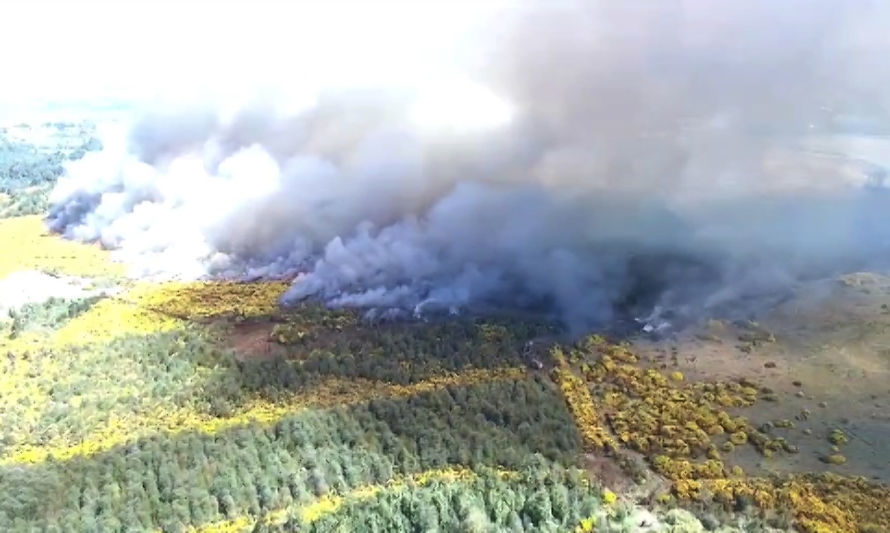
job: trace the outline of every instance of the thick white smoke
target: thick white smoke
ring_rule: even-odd
[[[801,278],[884,261],[890,248],[884,168],[874,156],[890,145],[874,135],[868,153],[851,153],[848,123],[852,118],[890,131],[888,10],[876,2],[732,0],[667,2],[601,1],[518,3],[497,13],[455,51],[466,76],[427,83],[400,83],[327,87],[321,79],[296,108],[263,95],[239,107],[174,107],[144,112],[128,129],[105,138],[105,150],[72,164],[54,192],[50,225],[70,238],[99,241],[132,263],[139,275],[266,277],[296,276],[285,300],[319,298],[333,305],[417,311],[493,306],[550,308],[575,325],[608,320],[617,308],[657,305],[697,311],[784,287]]]

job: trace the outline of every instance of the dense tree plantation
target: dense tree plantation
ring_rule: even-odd
[[[497,465],[515,470],[537,452],[549,459],[570,463],[580,441],[553,387],[531,380],[425,394],[405,400],[372,400],[367,405],[308,412],[283,419],[272,426],[253,425],[210,436],[194,432],[145,439],[92,456],[28,466],[5,465],[2,472],[4,528],[67,526],[79,531],[96,525],[102,529],[115,530],[120,520],[173,530],[188,524],[201,524],[249,514],[256,516],[318,497],[332,490],[340,492],[365,484],[384,483],[392,477],[453,465]]]
[[[132,334],[96,344],[70,345],[69,339],[100,338],[92,327],[97,320],[114,320],[108,312],[122,312],[131,322],[153,318],[133,313],[127,304],[119,308],[106,305],[111,299],[90,299],[32,305],[15,312],[5,327],[10,349],[19,351],[21,356],[0,361],[11,384],[9,393],[0,400],[4,448],[72,446],[112,423],[114,437],[120,429],[137,430],[154,419],[167,420],[180,416],[205,415],[201,420],[230,416],[260,402],[286,404],[296,398],[317,405],[332,405],[345,400],[343,387],[354,390],[349,380],[363,379],[400,385],[416,384],[426,378],[471,366],[481,369],[520,368],[525,358],[515,346],[522,342],[509,337],[486,340],[483,332],[495,326],[461,322],[446,327],[465,336],[455,336],[456,354],[442,352],[436,339],[446,325],[432,328],[427,336],[412,335],[416,327],[383,326],[350,342],[342,341],[308,351],[291,346],[283,357],[238,359],[231,350],[224,349],[229,327],[157,320],[157,325],[173,330],[139,336]],[[65,343],[40,343],[36,334],[55,328],[49,338],[62,337]],[[11,382],[14,376],[31,378],[26,381]],[[459,384],[462,378],[451,379]]]
[[[296,345],[288,344],[288,352],[294,356],[245,364],[245,385],[251,388],[266,386],[266,380],[273,380],[276,388],[300,382],[317,373],[353,378],[379,379],[401,384],[407,384],[437,373],[460,370],[469,366],[483,368],[530,364],[532,355],[525,348],[527,342],[555,331],[554,325],[514,320],[490,321],[456,319],[426,324],[383,324],[372,328],[365,325],[339,326],[332,332],[316,332],[310,327],[296,327],[291,323],[278,326],[272,332],[273,338],[286,335],[295,329],[305,333]],[[293,359],[300,361],[298,365],[292,364]]]
[[[202,421],[228,417],[257,402],[273,403],[286,396],[314,394],[327,377],[366,379],[407,386],[440,373],[464,369],[476,361],[480,369],[521,365],[523,358],[516,346],[539,330],[518,328],[510,335],[504,325],[462,321],[419,330],[416,325],[368,327],[354,321],[344,336],[353,340],[317,344],[307,353],[292,345],[285,356],[269,360],[240,358],[222,345],[234,324],[187,324],[170,331],[117,338],[106,343],[77,345],[18,344],[24,338],[52,337],[75,324],[89,325],[100,299],[53,300],[15,310],[4,323],[5,347],[22,350],[3,360],[2,436],[0,452],[0,526],[5,530],[114,530],[126,527],[172,530],[287,509],[325,495],[449,466],[519,470],[532,459],[542,464],[574,465],[581,440],[556,386],[547,378],[516,369],[509,379],[465,385],[460,382],[414,395],[368,396],[360,403],[314,409],[301,409],[267,423],[248,420],[235,426],[166,425],[162,421],[171,414],[185,411]],[[154,429],[141,438],[109,447],[92,446],[107,426],[137,434],[147,425]],[[454,333],[454,353],[439,349],[441,336]],[[362,365],[361,361],[382,361],[391,352],[394,364]],[[162,424],[133,422],[132,418],[158,418]],[[37,449],[51,450],[45,455],[27,453]]]
[[[553,326],[513,320],[458,319],[427,324],[403,323],[371,324],[343,314],[312,307],[279,314],[264,330],[281,352],[248,358],[227,346],[238,331],[265,319],[222,314],[214,321],[155,316],[146,308],[136,314],[126,294],[25,305],[3,322],[3,341],[0,461],[0,527],[4,530],[86,531],[220,529],[345,530],[387,506],[404,510],[377,518],[378,527],[433,527],[431,505],[439,528],[555,530],[609,523],[601,488],[579,469],[583,441],[557,384],[527,363],[536,357],[548,358],[527,341],[554,333]],[[158,319],[160,332],[111,337],[97,323],[112,311],[134,320]],[[409,481],[457,468],[469,475],[423,483]],[[278,337],[298,328],[309,332],[297,343]],[[80,345],[59,333],[83,328]],[[368,487],[379,487],[370,497],[350,498]],[[342,494],[342,503],[327,509],[322,503]]]
[[[536,466],[527,473],[510,477],[484,472],[469,480],[455,483],[441,483],[404,490],[386,491],[379,496],[368,500],[355,500],[313,522],[310,531],[353,531],[357,524],[365,524],[368,531],[433,531],[438,530],[480,532],[498,530],[572,531],[586,518],[597,516],[602,504],[597,494],[592,493],[578,471],[562,472]]]

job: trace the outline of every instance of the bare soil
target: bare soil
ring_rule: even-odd
[[[236,324],[232,326],[228,345],[233,347],[237,358],[243,361],[249,359],[272,359],[286,354],[286,348],[271,339],[271,332],[276,323],[270,322],[257,322]]]

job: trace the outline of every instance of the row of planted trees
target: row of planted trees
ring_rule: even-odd
[[[558,392],[545,380],[519,380],[440,390],[397,400],[381,399],[355,406],[305,411],[268,426],[255,425],[213,434],[188,433],[150,437],[97,455],[25,466],[11,464],[0,468],[0,529],[8,531],[39,529],[118,530],[120,524],[175,530],[187,524],[195,525],[244,516],[253,517],[308,502],[332,491],[339,492],[426,470],[456,465],[474,468],[490,465],[519,470],[535,454],[562,464],[573,464],[581,443]]]

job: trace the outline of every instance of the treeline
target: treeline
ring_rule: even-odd
[[[375,400],[363,405],[299,413],[271,426],[254,425],[214,435],[191,433],[156,436],[94,456],[27,466],[0,467],[0,530],[9,531],[115,531],[160,528],[166,531],[180,531],[189,526],[247,515],[256,517],[333,492],[339,493],[372,483],[383,483],[396,476],[455,465],[474,467],[496,465],[519,470],[535,453],[562,464],[573,464],[580,449],[579,437],[558,392],[547,380],[502,382],[441,390],[399,400]]]

